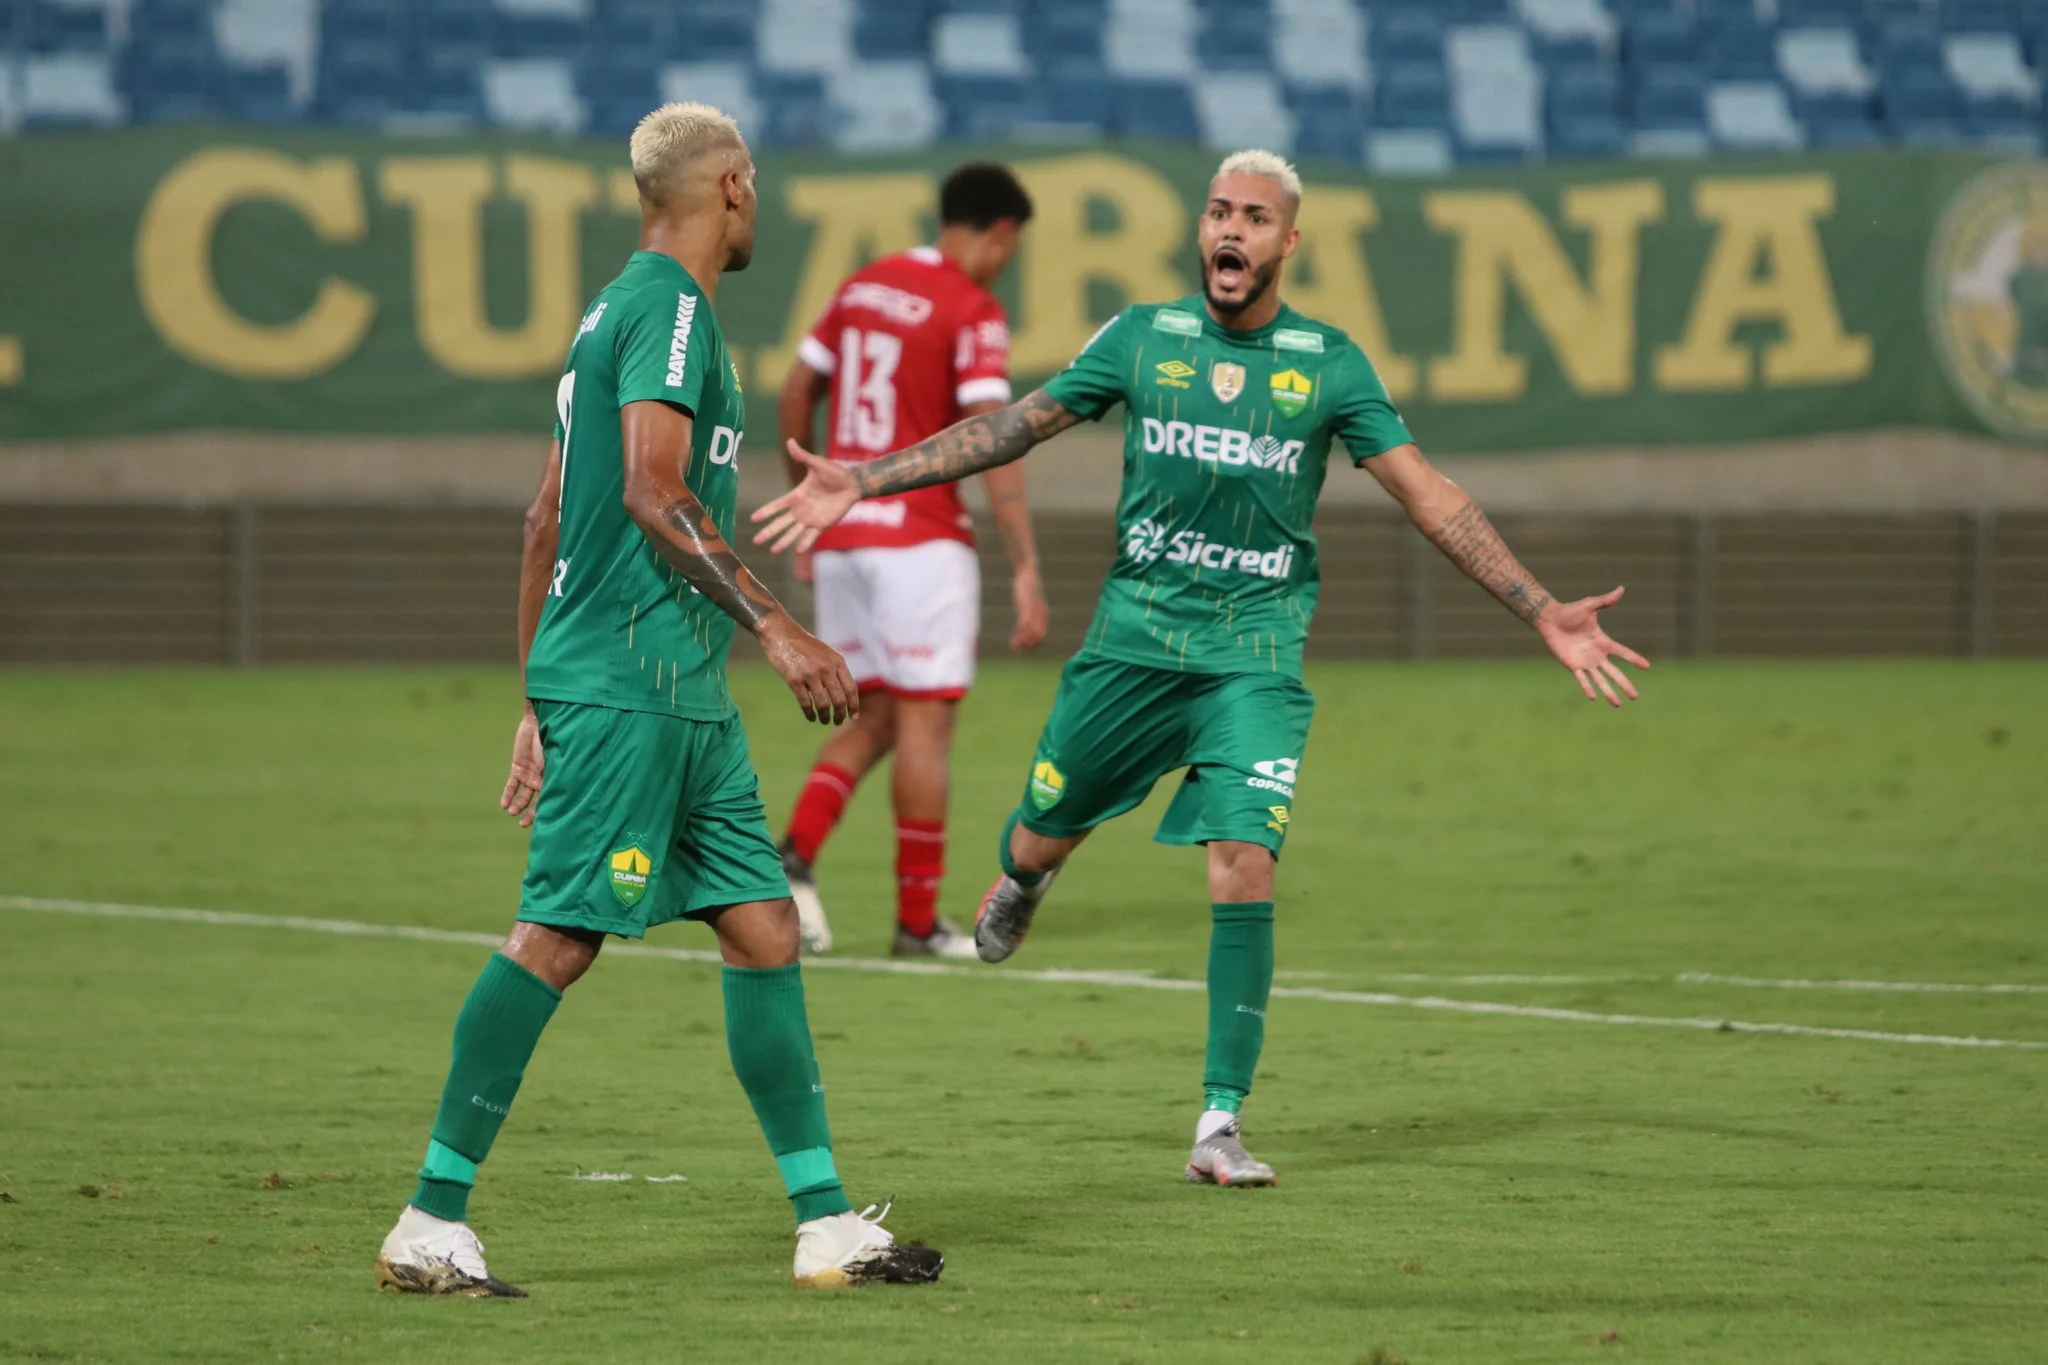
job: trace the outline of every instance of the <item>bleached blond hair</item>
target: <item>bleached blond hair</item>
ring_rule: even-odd
[[[671,190],[706,154],[746,148],[745,141],[734,119],[720,110],[704,103],[672,102],[655,109],[640,121],[630,139],[630,157],[635,181],[644,196],[656,203],[665,203]]]
[[[1232,153],[1223,160],[1216,172],[1217,176],[1240,173],[1272,178],[1280,185],[1288,210],[1298,209],[1303,191],[1302,183],[1296,168],[1277,153],[1261,149],[1247,149]]]

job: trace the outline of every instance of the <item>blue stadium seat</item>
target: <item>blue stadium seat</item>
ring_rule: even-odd
[[[1697,68],[1689,65],[1646,66],[1637,70],[1633,100],[1634,122],[1639,129],[1688,129],[1704,127],[1705,79]]]
[[[43,53],[104,51],[110,44],[105,11],[61,5],[48,0],[27,0],[25,46],[30,52]]]
[[[1632,15],[1624,32],[1623,51],[1628,63],[1639,66],[1650,64],[1677,65],[1688,64],[1698,59],[1700,37],[1697,26],[1691,16],[1668,12],[1650,11]]]
[[[1307,107],[1297,107],[1297,126],[1294,153],[1300,157],[1357,163],[1361,158],[1366,121],[1362,110],[1353,103],[1322,99]]]
[[[761,106],[763,130],[762,141],[767,146],[791,148],[818,147],[827,143],[831,126],[828,104],[822,79],[809,75],[755,71],[753,81],[754,93]]]
[[[949,13],[965,13],[1019,15],[1027,8],[1022,0],[941,0],[940,8]]]
[[[1619,119],[1611,116],[1603,118],[1595,116],[1563,118],[1553,121],[1549,127],[1547,148],[1552,157],[1576,159],[1614,157],[1623,155],[1627,149],[1627,133]]]
[[[1942,0],[1940,17],[1942,26],[1950,31],[2013,32],[2021,26],[2024,8],[2013,0]],[[2039,7],[2034,6],[2034,17],[2038,17]]]
[[[322,42],[316,106],[326,120],[348,126],[377,126],[401,106],[405,82],[404,50],[395,41],[361,38]]]
[[[328,45],[339,42],[358,43],[397,43],[406,37],[409,31],[407,11],[401,0],[328,0],[320,12],[320,33],[323,49]]]
[[[1106,130],[1115,125],[1117,109],[1114,83],[1104,77],[1078,77],[1056,70],[1040,83],[1037,104],[1032,116],[1034,122],[1081,128],[1091,127]]]
[[[1400,129],[1448,129],[1450,120],[1448,78],[1444,67],[1423,62],[1408,62],[1380,67],[1374,86],[1372,125],[1377,128]]]
[[[494,15],[488,5],[466,4],[436,4],[426,8],[418,17],[415,37],[417,62],[422,67],[445,61],[462,61],[474,67],[493,54],[495,45]]]
[[[498,57],[510,59],[572,59],[579,55],[585,43],[584,25],[576,19],[548,14],[531,14],[499,11],[495,47]]]
[[[1901,134],[1906,126],[1953,122],[1960,124],[1963,113],[1962,99],[1946,75],[1938,69],[1900,68],[1886,73],[1881,87],[1885,122]]]
[[[1128,137],[1191,142],[1200,135],[1200,126],[1191,96],[1185,86],[1177,82],[1130,81],[1117,88],[1115,123],[1118,132]]]
[[[1103,63],[1102,30],[1105,22],[1103,6],[1087,0],[1044,0],[1019,28],[1025,53],[1042,73],[1066,69],[1102,70]]]
[[[853,32],[855,52],[865,60],[873,61],[914,59],[926,56],[929,46],[929,16],[921,5],[881,6],[870,4],[857,17]]]
[[[577,92],[588,110],[590,131],[598,135],[628,133],[640,118],[661,102],[660,85],[661,51],[658,47],[609,44],[589,50],[577,66]]]
[[[281,65],[249,66],[223,65],[216,73],[215,103],[220,115],[238,122],[279,125],[299,122],[302,113],[292,98],[291,75],[289,69]]]
[[[1197,39],[1197,53],[1205,70],[1266,71],[1272,67],[1272,33],[1270,16],[1248,5],[1209,10]]]
[[[1850,119],[1822,119],[1806,121],[1806,126],[1809,145],[1816,149],[1879,147],[1887,144],[1882,127],[1867,118]]]
[[[587,51],[591,54],[607,51],[644,53],[648,64],[656,64],[667,49],[670,30],[669,16],[656,9],[636,7],[619,7],[600,11],[593,17],[586,35]]]
[[[1547,36],[1533,30],[1529,36],[1530,51],[1538,65],[1551,71],[1607,65],[1607,57],[1596,40],[1586,35]]]
[[[1931,20],[1921,15],[1884,17],[1871,25],[1865,51],[1874,65],[1882,71],[1911,66],[1939,67],[1941,62],[1940,31]]]
[[[121,56],[117,77],[132,120],[143,123],[162,123],[202,119],[213,116],[216,56],[210,35],[155,35],[145,42],[132,42]]]
[[[720,61],[752,61],[755,50],[754,24],[750,17],[711,13],[693,12],[675,22],[669,38],[669,54],[673,59],[697,62]]]
[[[1759,16],[1759,10],[1756,0],[1692,0],[1691,8],[1696,17],[1705,24],[1712,25],[1731,20],[1754,22]]]
[[[1861,20],[1868,11],[1863,0],[1777,0],[1777,17],[1780,24],[1787,27],[1851,26]]]
[[[161,40],[202,40],[212,45],[213,0],[143,0],[130,9],[128,20],[130,47]]]
[[[1376,65],[1423,62],[1441,63],[1444,58],[1444,24],[1440,13],[1433,9],[1402,9],[1374,10],[1370,36],[1370,53]]]
[[[1552,120],[1567,119],[1611,120],[1617,117],[1621,106],[1622,85],[1619,69],[1611,66],[1570,67],[1551,73],[1545,87],[1545,100],[1548,113]]]
[[[1704,26],[1702,33],[1705,65],[1720,80],[1772,80],[1778,75],[1774,30],[1750,18],[1723,19]]]

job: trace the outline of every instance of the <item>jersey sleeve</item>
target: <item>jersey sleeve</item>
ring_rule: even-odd
[[[838,295],[833,298],[812,329],[798,344],[798,358],[814,372],[829,377],[835,373],[844,323]]]
[[[634,295],[614,334],[617,374],[617,400],[620,407],[635,401],[657,400],[674,404],[695,416],[706,381],[717,364],[720,347],[710,306],[701,296],[683,289],[648,289]]]
[[[1013,397],[1009,374],[1010,339],[1006,316],[999,301],[985,294],[966,314],[957,331],[954,350],[954,370],[955,402],[962,408],[984,403],[1008,404]]]
[[[1361,465],[1368,459],[1414,441],[1373,367],[1362,351],[1350,345],[1339,376],[1342,387],[1338,397],[1333,431],[1344,443],[1354,465]]]
[[[1110,407],[1125,399],[1130,356],[1135,328],[1132,309],[1125,309],[1101,328],[1068,366],[1045,385],[1047,393],[1065,409],[1090,420],[1099,419]]]

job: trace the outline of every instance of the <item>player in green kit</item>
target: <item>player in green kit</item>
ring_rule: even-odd
[[[834,725],[857,711],[858,693],[841,657],[800,628],[730,549],[745,401],[711,304],[719,277],[750,262],[757,205],[752,158],[734,122],[709,106],[672,103],[644,118],[630,141],[642,212],[641,248],[583,316],[557,391],[558,426],[540,491],[527,517],[518,620],[528,702],[501,805],[533,830],[517,923],[468,996],[456,1020],[452,1062],[417,1188],[375,1262],[379,1285],[408,1293],[522,1298],[523,1292],[491,1275],[467,1219],[467,1201],[545,1026],[567,990],[593,963],[608,934],[639,939],[649,927],[684,917],[709,923],[719,941],[729,1057],[773,1152],[798,1221],[794,1281],[799,1288],[936,1280],[943,1262],[936,1250],[897,1245],[878,1219],[854,1213],[836,1171],[798,961],[798,922],[724,671],[735,622],[751,630],[809,718]]]
[[[1204,293],[1171,303],[1127,308],[1100,331],[1065,372],[1009,408],[965,421],[900,453],[845,467],[793,450],[811,468],[805,484],[759,511],[760,542],[801,548],[861,498],[946,481],[1014,460],[1054,434],[1123,403],[1125,446],[1117,529],[1121,548],[1081,651],[1067,664],[1019,803],[998,844],[1003,873],[983,900],[975,935],[981,958],[1001,962],[1019,946],[1058,869],[1094,827],[1139,805],[1162,775],[1187,770],[1156,836],[1162,843],[1206,845],[1212,916],[1205,1093],[1186,1176],[1224,1185],[1271,1185],[1275,1173],[1244,1149],[1238,1119],[1262,1046],[1273,963],[1273,885],[1314,705],[1300,667],[1320,584],[1311,523],[1333,438],[1374,475],[1445,555],[1535,629],[1589,698],[1636,696],[1614,657],[1647,668],[1647,661],[1605,636],[1596,617],[1623,594],[1557,603],[1510,553],[1477,505],[1422,457],[1365,356],[1343,332],[1286,308],[1277,291],[1283,264],[1298,244],[1299,176],[1280,156],[1252,150],[1223,161],[1199,223]]]

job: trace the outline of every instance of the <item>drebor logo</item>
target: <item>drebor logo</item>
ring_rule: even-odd
[[[1270,435],[1254,437],[1248,432],[1177,421],[1163,421],[1150,417],[1142,419],[1143,447],[1147,453],[1170,453],[1181,457],[1225,465],[1274,470],[1286,474],[1297,474],[1305,443],[1299,440],[1282,441]]]
[[[1291,544],[1267,552],[1210,541],[1201,531],[1184,530],[1168,534],[1164,527],[1150,519],[1142,519],[1130,527],[1124,538],[1125,553],[1134,563],[1149,564],[1160,561],[1278,580],[1290,578],[1296,551]]]

